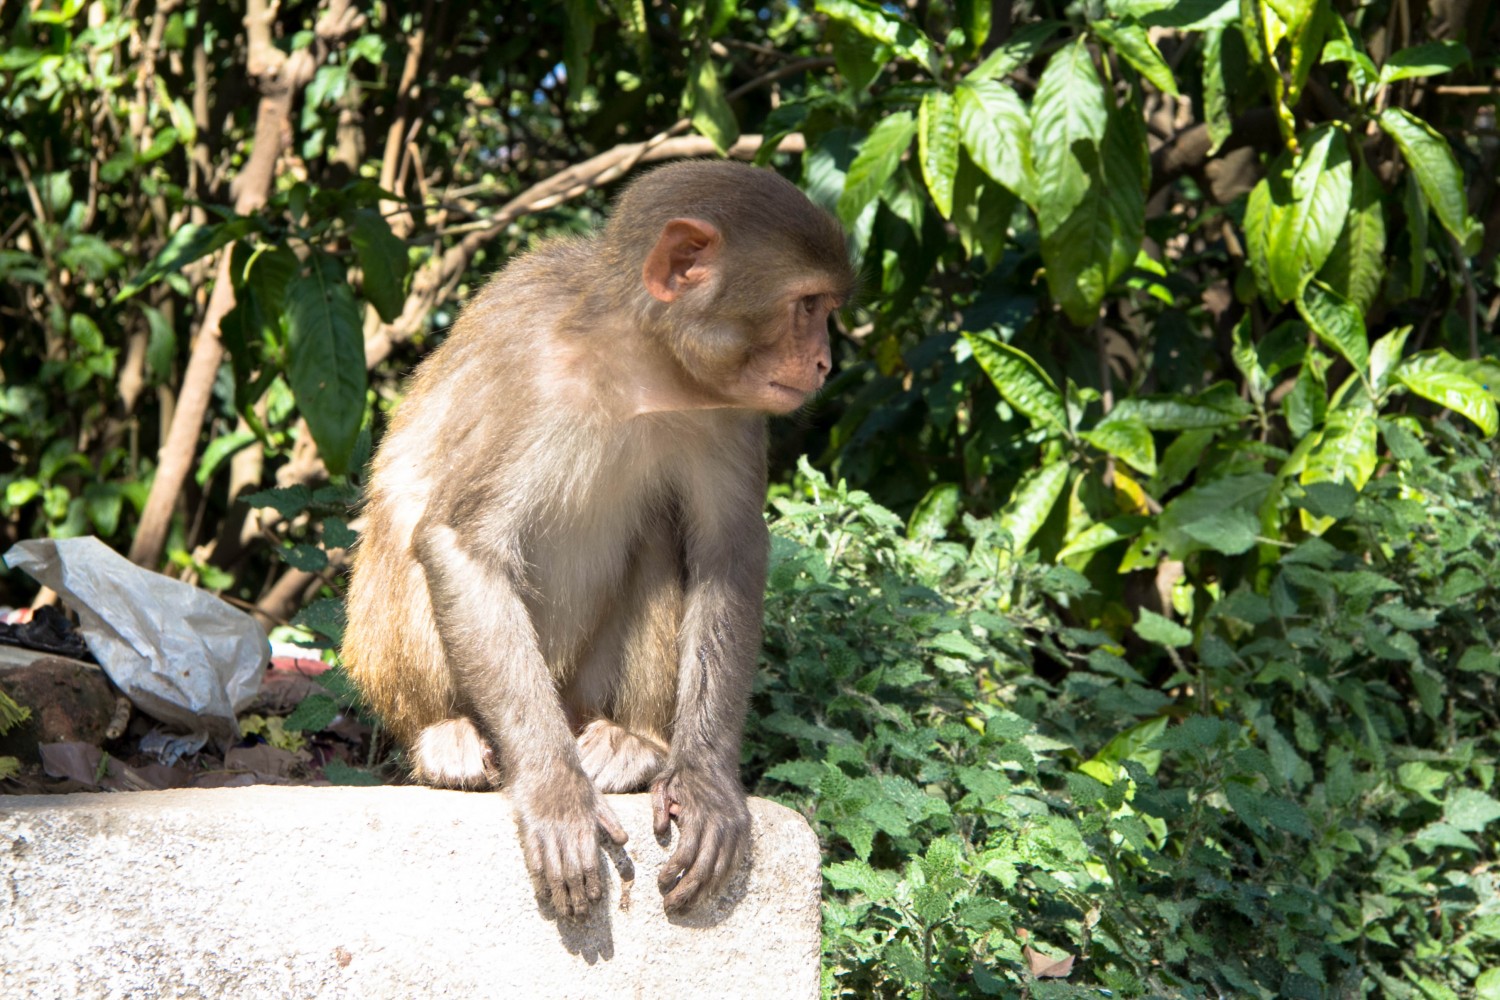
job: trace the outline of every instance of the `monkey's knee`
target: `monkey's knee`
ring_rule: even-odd
[[[422,783],[439,787],[461,789],[485,789],[497,785],[499,777],[491,749],[470,718],[462,717],[427,725],[419,734],[411,750],[415,777]]]
[[[578,752],[583,769],[600,792],[609,793],[638,791],[644,789],[666,764],[667,748],[655,740],[632,732],[609,720],[599,719],[588,724],[578,737]]]

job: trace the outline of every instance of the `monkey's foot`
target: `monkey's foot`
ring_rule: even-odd
[[[462,789],[486,789],[499,784],[499,772],[495,769],[492,750],[469,718],[461,717],[429,725],[421,731],[412,749],[412,756],[416,778],[423,783],[439,787]]]
[[[583,769],[601,793],[611,793],[643,790],[661,770],[667,760],[667,748],[653,739],[635,734],[608,720],[600,719],[589,723],[578,737],[578,752]]]

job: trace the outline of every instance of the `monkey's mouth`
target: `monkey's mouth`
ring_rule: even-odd
[[[795,396],[800,400],[812,395],[817,391],[816,388],[809,389],[797,387],[774,381],[770,381],[769,385],[772,389],[784,394]]]

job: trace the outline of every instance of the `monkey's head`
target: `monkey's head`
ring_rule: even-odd
[[[626,189],[602,235],[607,254],[639,296],[643,325],[663,342],[695,383],[727,404],[774,413],[792,412],[823,385],[831,366],[827,320],[852,294],[856,283],[841,225],[788,181],[772,171],[726,161],[685,161],[652,171]]]

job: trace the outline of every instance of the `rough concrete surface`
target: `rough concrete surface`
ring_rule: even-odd
[[[608,904],[576,924],[543,915],[519,850],[512,810],[506,796],[403,787],[361,788],[254,787],[248,788],[0,798],[0,998],[264,997],[745,998],[814,998],[819,991],[819,846],[803,818],[773,803],[752,799],[753,860],[722,902],[683,918],[666,917],[654,879],[670,850],[654,839],[647,795],[609,796],[631,840],[622,851],[610,851]]]

